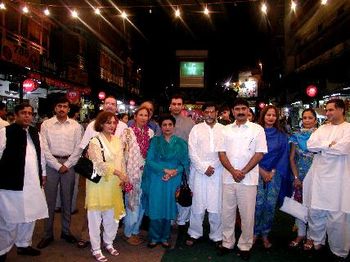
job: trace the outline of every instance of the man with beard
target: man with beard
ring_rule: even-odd
[[[239,251],[238,255],[244,260],[250,259],[250,250],[253,244],[254,222],[257,189],[259,174],[259,169],[258,164],[267,150],[266,136],[263,128],[259,125],[248,121],[249,104],[246,100],[239,98],[235,100],[232,108],[232,112],[236,120],[233,124],[225,126],[224,130],[216,151],[219,152],[219,158],[225,169],[223,173],[223,195],[222,218],[223,237],[222,244],[219,255],[225,255],[235,246],[235,230],[236,210],[238,205],[242,223],[241,226],[242,232],[237,245]]]
[[[45,192],[49,210],[49,217],[45,222],[44,236],[37,246],[39,249],[47,247],[54,239],[53,233],[54,213],[58,188],[58,184],[60,184],[61,199],[62,203],[61,238],[70,243],[75,243],[77,239],[70,233],[71,211],[71,207],[75,178],[75,172],[73,168],[79,157],[79,147],[82,135],[82,130],[78,122],[72,119],[68,118],[70,104],[67,98],[62,97],[57,100],[54,108],[55,116],[43,122],[41,128],[41,133],[45,146],[45,154],[47,165],[47,183],[45,188]]]
[[[191,161],[190,176],[190,188],[192,189],[193,195],[190,218],[190,225],[188,231],[189,238],[186,242],[186,246],[193,246],[196,241],[203,235],[203,221],[206,210],[209,218],[210,230],[209,237],[218,247],[222,239],[221,213],[222,203],[222,174],[223,168],[215,148],[218,141],[222,135],[221,133],[224,126],[216,122],[218,111],[217,106],[211,103],[207,103],[202,106],[202,110],[205,122],[195,125],[192,129],[189,136],[189,153]]]
[[[0,129],[0,168],[1,172],[0,195],[0,261],[5,261],[6,255],[15,243],[17,250],[17,254],[21,255],[34,256],[40,255],[40,251],[31,247],[33,233],[36,220],[48,217],[47,206],[44,193],[42,189],[46,181],[45,160],[43,153],[43,148],[38,131],[34,128],[30,126],[33,118],[33,107],[23,102],[15,107],[16,122],[10,126]]]

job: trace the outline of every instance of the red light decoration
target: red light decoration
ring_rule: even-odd
[[[267,105],[263,102],[260,102],[258,106],[261,110],[262,109]]]
[[[31,79],[26,79],[25,81],[24,79],[23,86],[23,91],[29,93],[27,92],[32,92],[36,90],[38,86],[37,87],[37,82],[36,82]]]
[[[309,85],[306,89],[306,94],[310,97],[315,97],[317,95],[318,91],[317,87],[314,85]]]
[[[106,96],[106,93],[102,91],[100,93],[99,91],[98,97],[100,100],[104,100]]]

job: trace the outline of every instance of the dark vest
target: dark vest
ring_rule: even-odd
[[[3,152],[2,157],[0,161],[0,189],[3,189],[17,191],[23,191],[24,179],[25,162],[26,154],[27,138],[26,131],[18,124],[15,123],[6,127],[6,146]],[[38,130],[31,126],[28,128],[28,132],[34,144],[37,156],[37,161],[39,172],[40,185],[42,185],[42,177],[41,156],[41,152],[39,136]]]

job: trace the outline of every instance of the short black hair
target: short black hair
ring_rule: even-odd
[[[171,104],[171,100],[176,99],[181,99],[183,104],[184,102],[184,96],[181,94],[180,93],[175,93],[177,94],[173,94],[171,97],[170,102]]]
[[[335,108],[339,109],[338,108],[344,109],[343,110],[343,114],[345,117],[346,107],[345,102],[341,99],[332,99],[328,101],[327,100],[326,105],[327,105],[331,103],[334,103],[335,104]]]
[[[15,106],[14,111],[16,115],[17,115],[19,111],[23,110],[24,108],[29,107],[33,110],[31,111],[34,111],[34,109],[29,103],[25,102],[23,103],[21,103]]]
[[[164,114],[159,117],[159,122],[158,120],[160,127],[165,120],[169,120],[172,121],[172,122],[174,126],[176,125],[176,121],[175,117],[170,114]]]
[[[68,104],[69,108],[70,106],[70,101],[66,98],[68,97],[62,96],[61,96],[57,98],[54,104],[54,108],[55,107],[59,104],[69,103]]]
[[[218,107],[215,103],[211,102],[205,102],[207,103],[203,104],[202,109],[202,111],[204,111],[209,107],[214,107],[216,112],[217,110],[218,112]]]
[[[249,105],[248,101],[242,98],[237,98],[233,103],[232,108],[233,108],[238,105],[244,105],[248,107],[249,109]]]

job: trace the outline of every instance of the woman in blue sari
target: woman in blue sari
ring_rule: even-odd
[[[162,130],[162,136],[156,136],[152,138],[147,157],[143,177],[142,187],[143,193],[143,203],[145,207],[145,213],[150,218],[149,231],[149,242],[148,247],[153,249],[159,242],[165,249],[170,247],[169,241],[171,230],[171,220],[176,220],[177,211],[175,197],[175,193],[181,182],[182,173],[184,169],[188,172],[189,166],[188,146],[186,142],[177,136],[173,135],[176,121],[174,117],[170,115],[166,115],[161,117],[159,122]]]
[[[278,120],[279,116],[279,111],[275,106],[269,105],[263,109],[260,115],[259,124],[264,127],[268,148],[268,152],[259,163],[259,180],[256,203],[254,232],[255,240],[259,237],[262,237],[264,248],[268,249],[272,246],[268,238],[273,223],[276,205],[279,198],[283,199],[290,184],[291,189],[291,183],[289,175],[289,148],[287,135],[280,129]]]
[[[304,110],[302,114],[302,128],[300,131],[296,132],[290,137],[289,142],[291,143],[290,156],[290,164],[294,180],[293,184],[294,190],[294,199],[302,204],[302,184],[305,177],[312,163],[313,158],[313,154],[307,150],[307,141],[310,137],[312,133],[316,129],[317,121],[316,113],[313,109],[309,108]],[[306,228],[306,224],[300,219],[295,219],[295,225],[298,229],[298,235],[294,240],[290,242],[289,246],[292,248],[299,246],[305,238],[307,234]],[[312,241],[310,240],[305,242],[304,248],[308,249],[312,248]],[[307,245],[311,242],[311,244]]]

